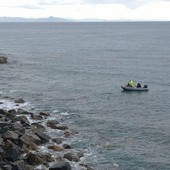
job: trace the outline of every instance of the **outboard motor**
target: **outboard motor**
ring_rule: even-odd
[[[144,85],[144,88],[148,88],[148,86],[146,85]]]

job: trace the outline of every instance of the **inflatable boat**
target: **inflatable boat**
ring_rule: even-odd
[[[122,89],[126,91],[148,91],[149,89],[145,87],[137,87],[133,86],[135,87],[125,86],[121,86]]]

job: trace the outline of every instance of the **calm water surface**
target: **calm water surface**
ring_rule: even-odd
[[[7,96],[15,98],[22,97],[33,105],[35,109],[40,110],[67,112],[69,116],[65,117],[65,122],[70,124],[71,128],[75,129],[80,132],[76,139],[72,141],[72,146],[86,149],[89,154],[85,161],[98,170],[106,169],[111,170],[170,170],[170,81],[169,77],[170,71],[170,22],[133,22],[131,23],[0,23],[0,53],[8,55],[9,64],[5,65],[0,65],[1,80],[0,87],[1,98]],[[131,78],[136,85],[140,81],[142,85],[147,84],[150,88],[149,92],[123,92],[119,86],[127,83]]]

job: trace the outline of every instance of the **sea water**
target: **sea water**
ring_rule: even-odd
[[[170,80],[169,76],[170,72],[170,22],[114,22],[112,23],[0,23],[0,53],[8,56],[8,64],[4,65],[0,65],[0,99],[4,102],[0,106],[2,108],[11,108],[15,105],[10,104],[6,96],[14,99],[22,97],[28,103],[27,108],[34,108],[35,111],[49,111],[55,117],[56,114],[61,114],[65,122],[71,128],[79,132],[70,142],[71,146],[75,148],[85,149],[86,153],[84,160],[92,167],[97,170],[163,170],[170,170]],[[139,81],[142,85],[148,84],[149,92],[126,92],[122,91],[120,86],[128,83],[131,78],[136,85]]]

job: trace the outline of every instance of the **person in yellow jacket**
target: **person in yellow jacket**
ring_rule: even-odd
[[[131,79],[130,82],[129,81],[128,86],[133,87],[133,81]]]

